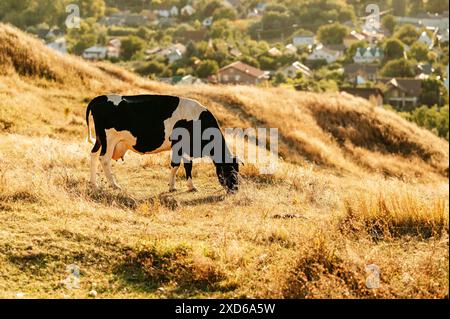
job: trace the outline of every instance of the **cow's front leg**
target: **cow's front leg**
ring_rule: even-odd
[[[188,190],[192,192],[196,192],[197,190],[193,182],[192,175],[192,171],[193,165],[192,161],[184,159],[183,161],[184,165],[184,170],[185,168],[187,182]]]
[[[112,173],[111,168],[111,162],[115,147],[117,143],[113,140],[111,139],[107,139],[107,144],[106,148],[103,148],[103,143],[102,146],[102,151],[100,157],[100,161],[102,165],[105,174],[108,182],[111,186],[112,187],[116,189],[121,189],[121,188],[116,181]]]
[[[178,170],[180,166],[180,163],[174,163],[172,160],[171,167],[171,172],[169,180],[169,192],[175,192],[176,190],[176,175]]]

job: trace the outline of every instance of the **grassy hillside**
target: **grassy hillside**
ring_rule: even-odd
[[[448,297],[448,143],[389,112],[347,95],[298,93],[292,90],[245,87],[196,86],[173,87],[145,80],[107,63],[87,63],[75,57],[59,56],[34,39],[11,27],[0,25],[0,297],[89,297],[92,289],[100,297],[188,297],[375,298]],[[85,105],[95,96],[112,92],[123,94],[153,93],[181,95],[198,99],[217,116],[223,127],[276,127],[280,134],[280,166],[274,175],[259,175],[256,165],[244,165],[242,191],[234,196],[227,196],[217,183],[210,163],[194,166],[194,178],[200,193],[187,193],[180,170],[178,193],[167,194],[169,154],[146,156],[127,155],[125,162],[115,163],[113,169],[125,191],[110,190],[105,183],[96,191],[88,185],[90,145],[86,144]],[[382,272],[380,289],[366,289],[366,265],[377,264]],[[80,288],[68,289],[63,281],[68,275],[66,267],[73,263],[80,268]]]

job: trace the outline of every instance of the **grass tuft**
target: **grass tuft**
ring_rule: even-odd
[[[434,237],[441,238],[444,234],[448,235],[448,227],[449,217],[448,207],[443,199],[435,199],[427,201],[420,201],[415,197],[410,194],[396,193],[381,194],[374,196],[361,195],[345,201],[345,215],[341,222],[341,229],[355,233],[365,232],[370,235],[373,239],[377,240],[397,238],[405,236],[413,236],[422,239],[428,239]]]

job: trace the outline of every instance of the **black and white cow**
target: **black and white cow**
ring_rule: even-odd
[[[117,160],[122,159],[128,150],[141,154],[152,154],[172,150],[171,172],[169,181],[170,191],[175,191],[175,181],[177,171],[182,161],[186,172],[187,184],[190,191],[196,190],[192,180],[192,162],[193,158],[209,157],[213,160],[220,184],[230,192],[238,191],[238,183],[239,162],[231,153],[220,130],[219,125],[212,113],[195,100],[173,96],[155,95],[122,96],[117,95],[107,95],[97,97],[90,102],[87,108],[86,115],[89,142],[96,144],[91,152],[91,184],[96,185],[97,168],[99,159],[108,181],[112,187],[120,189],[111,171],[111,160]],[[92,137],[91,130],[94,126],[96,141]]]

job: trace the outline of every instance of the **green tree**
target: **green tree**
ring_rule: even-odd
[[[85,19],[89,17],[92,17],[96,19],[104,15],[106,6],[104,0],[73,0],[72,4],[73,3],[79,5],[80,9],[80,14],[83,19]]]
[[[440,81],[435,78],[430,78],[423,81],[422,84],[422,90],[420,98],[422,104],[429,106],[436,105],[442,105],[448,103],[448,95],[442,81]]]
[[[394,60],[390,61],[382,68],[381,72],[380,72],[382,76],[387,77],[405,77],[407,78],[416,76],[414,70],[415,66],[416,65],[412,62],[408,60],[404,59],[397,59],[399,60]]]
[[[76,29],[70,29],[66,36],[69,46],[69,52],[79,55],[81,55],[85,49],[86,49],[97,44],[98,36],[93,27],[91,21],[87,20],[81,20],[80,28]]]
[[[337,0],[319,0],[315,1],[309,0],[291,0],[289,7],[291,14],[294,18],[293,22],[304,28],[308,29],[315,32],[320,26],[333,22],[338,22],[355,21],[355,16],[354,7],[348,4],[347,1]]]
[[[205,60],[200,63],[197,69],[197,76],[200,78],[206,78],[212,75],[217,73],[219,70],[219,66],[217,62],[213,60]]]
[[[163,63],[156,61],[152,61],[141,67],[136,69],[136,72],[141,75],[147,75],[147,76],[152,74],[156,75],[160,75],[165,69],[165,65]]]
[[[404,43],[410,46],[415,42],[416,42],[420,35],[420,33],[416,27],[410,24],[406,24],[402,26],[395,32],[394,37],[400,40]]]
[[[396,59],[403,58],[404,56],[404,46],[402,42],[396,39],[391,39],[387,40],[384,46],[385,56],[385,61],[395,60]]]
[[[343,42],[344,37],[348,34],[348,28],[339,23],[332,23],[334,24],[330,24],[322,26],[318,29],[318,38],[322,43],[330,45],[335,45],[342,44]]]
[[[390,34],[393,34],[395,29],[396,25],[395,17],[393,15],[389,14],[387,15],[385,15],[382,19],[382,26],[388,30]]]
[[[259,68],[260,66],[259,61],[254,58],[250,56],[243,56],[240,60],[242,62],[254,67]]]
[[[274,12],[285,13],[289,11],[287,7],[286,6],[281,4],[273,3],[274,4],[270,4],[267,6],[265,11],[268,12]]]
[[[129,60],[137,53],[141,51],[144,47],[144,41],[138,37],[136,36],[129,36],[129,37],[123,40],[121,45],[122,55],[123,59],[128,60]]]
[[[275,69],[276,67],[276,62],[274,58],[264,55],[260,57],[259,57],[258,61],[261,68],[268,70]]]
[[[409,52],[410,57],[418,61],[419,62],[423,62],[428,61],[428,55],[429,51],[428,47],[424,44],[419,42],[417,42],[413,44]]]
[[[290,26],[290,17],[288,13],[282,13],[275,11],[267,12],[263,15],[261,29],[265,38],[271,38],[278,37],[284,30]]]
[[[285,75],[283,73],[279,72],[278,71],[272,79],[272,83],[276,86],[280,86],[278,85],[282,84],[286,83],[287,80]]]
[[[442,107],[435,106],[431,107],[425,105],[415,109],[411,113],[405,112],[400,114],[410,121],[414,122],[418,125],[427,129],[433,132],[437,135],[446,139],[449,140],[449,107],[450,106],[446,105]]]
[[[218,0],[213,0],[211,1],[206,1],[203,5],[199,6],[204,8],[202,12],[202,18],[207,18],[213,15],[216,10],[223,7],[223,4]]]
[[[191,57],[200,57],[200,52],[198,48],[196,43],[193,41],[189,41],[189,42],[186,47],[186,56]]]
[[[435,13],[441,13],[445,11],[449,11],[449,3],[448,1],[438,0],[427,0],[427,1],[425,4],[425,8],[428,12]]]
[[[219,8],[214,11],[213,16],[214,20],[218,20],[223,19],[232,20],[232,21],[237,19],[237,13],[235,9],[234,8],[226,7],[222,7],[224,8]]]
[[[64,17],[65,8],[62,0],[56,0],[52,1],[44,0],[0,0],[0,21],[7,22],[24,29],[41,23],[45,23],[51,26],[56,25],[61,25]]]
[[[395,16],[404,16],[406,15],[407,5],[407,0],[392,0],[392,4],[393,12]]]

